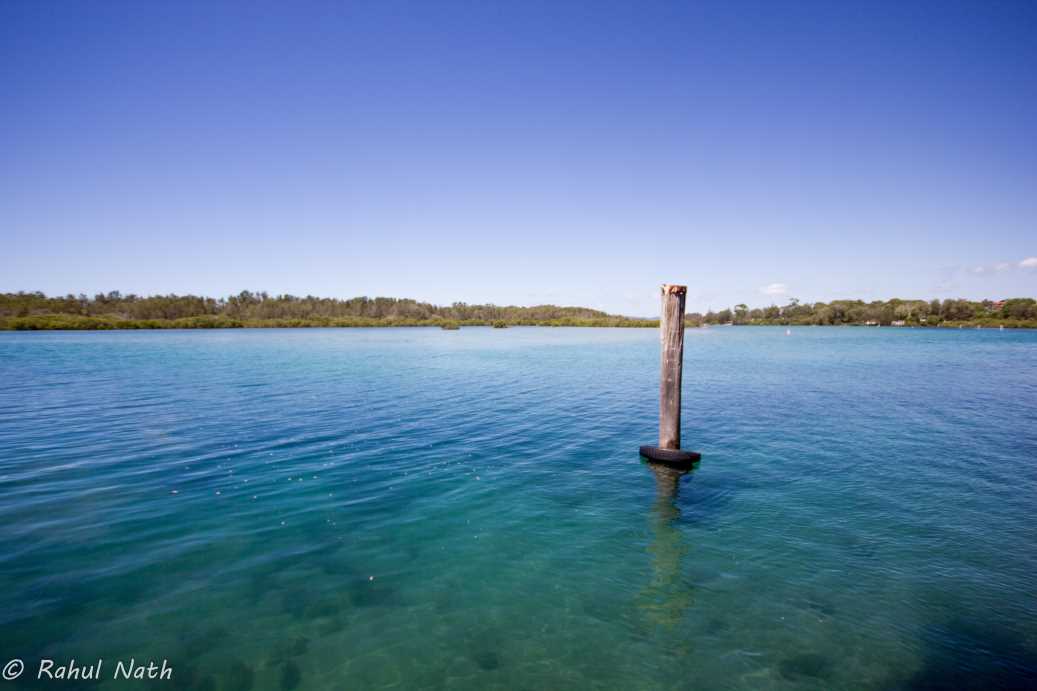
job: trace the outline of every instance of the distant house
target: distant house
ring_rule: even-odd
[[[991,310],[994,311],[1001,311],[1004,307],[1006,303],[1006,300],[999,300],[992,303]]]

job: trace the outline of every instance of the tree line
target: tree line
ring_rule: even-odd
[[[40,292],[0,293],[0,329],[75,329],[176,328],[406,326],[517,325],[631,327],[658,327],[658,320],[619,316],[583,307],[544,305],[525,307],[456,302],[446,307],[410,299],[384,297],[339,299],[310,296],[276,295],[247,291],[225,298],[173,294],[145,296],[113,292],[92,295],[47,296]],[[996,326],[1037,328],[1037,301],[1030,298],[1017,298],[997,301],[953,299],[931,301],[894,299],[884,301],[838,300],[830,302],[803,303],[793,298],[786,305],[751,308],[744,304],[714,312],[686,314],[688,327],[728,324],[745,325],[827,325]]]
[[[743,303],[717,312],[710,311],[705,314],[694,313],[687,315],[688,321],[696,325],[734,324],[753,325],[839,325],[968,326],[996,326],[1037,328],[1037,301],[1031,298],[1014,298],[1000,301],[971,301],[962,299],[930,300],[915,300],[893,299],[885,301],[838,300],[830,302],[802,303],[795,298],[782,306],[773,305],[762,308],[750,308]]]
[[[276,295],[246,291],[221,299],[192,295],[166,295],[142,296],[114,291],[88,296],[83,294],[49,297],[40,292],[0,293],[0,329],[27,329],[184,328],[339,326],[422,326],[491,325],[498,322],[510,325],[581,326],[656,326],[658,321],[617,316],[589,308],[551,305],[524,307],[456,302],[448,306],[439,306],[406,298],[362,297],[339,299],[310,296]]]

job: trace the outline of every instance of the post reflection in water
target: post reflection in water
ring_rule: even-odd
[[[676,502],[681,479],[689,472],[651,462],[645,462],[656,479],[657,491],[650,515],[651,539],[648,549],[652,563],[652,580],[638,595],[637,603],[647,624],[668,628],[672,628],[678,624],[686,611],[693,603],[693,590],[682,576],[681,563],[689,548],[683,536],[675,525],[681,514]]]

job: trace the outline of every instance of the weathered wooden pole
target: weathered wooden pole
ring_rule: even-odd
[[[680,449],[680,439],[681,395],[686,287],[677,285],[662,285],[662,307],[660,325],[661,349],[659,431],[659,449]]]
[[[660,323],[661,353],[659,425],[659,441],[657,447],[647,446],[640,447],[640,454],[650,459],[678,465],[687,465],[701,459],[698,453],[680,450],[681,434],[681,396],[686,286],[665,284],[662,287],[662,307]]]

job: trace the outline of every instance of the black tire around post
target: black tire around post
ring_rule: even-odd
[[[640,446],[640,455],[650,460],[678,467],[690,467],[701,460],[701,454],[696,452],[677,449],[664,449],[653,446]]]

